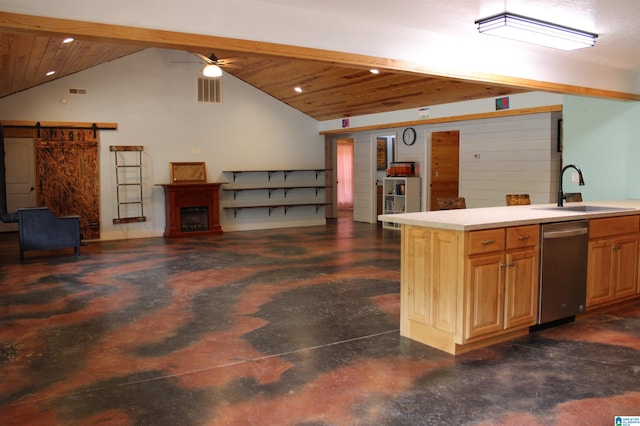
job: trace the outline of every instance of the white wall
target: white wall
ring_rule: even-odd
[[[532,203],[548,203],[556,200],[558,170],[560,163],[560,154],[557,150],[557,120],[561,117],[561,113],[542,113],[496,119],[478,120],[460,123],[461,134],[460,155],[460,194],[466,198],[468,207],[479,207],[505,205],[505,194],[529,193]]]
[[[17,120],[92,122],[117,122],[118,131],[100,131],[100,178],[102,239],[109,239],[158,236],[165,230],[164,197],[161,188],[154,185],[169,182],[169,162],[206,161],[208,180],[212,182],[223,178],[222,170],[280,168],[324,168],[324,138],[319,135],[318,122],[227,74],[223,76],[223,105],[200,104],[196,103],[196,79],[201,69],[194,56],[185,52],[157,49],[143,51],[8,97],[0,99],[0,120]],[[108,149],[110,145],[143,145],[145,214],[148,222],[119,225],[112,225],[115,209],[113,155]],[[68,96],[68,88],[86,88],[87,96]],[[69,100],[65,106],[60,101],[64,96]],[[174,61],[195,61],[191,63],[174,63]]]
[[[412,161],[416,163],[417,174],[421,177],[421,209],[427,211],[429,180],[429,145],[432,132],[460,130],[460,195],[465,197],[468,208],[506,205],[505,195],[511,193],[529,193],[533,203],[546,203],[555,202],[558,183],[558,172],[560,165],[560,155],[557,151],[557,123],[562,114],[555,112],[456,122],[415,126],[418,141],[412,146],[406,146],[399,140],[397,147],[397,161]],[[365,222],[370,213],[359,210],[370,205],[370,184],[363,179],[356,181],[356,199],[360,198],[363,202],[354,206],[354,217]],[[394,132],[401,135],[403,128],[395,128],[385,132],[375,131],[356,132],[350,135],[360,142],[360,152],[364,152],[364,145],[373,146],[376,135]]]

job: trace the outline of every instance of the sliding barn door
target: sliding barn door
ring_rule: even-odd
[[[100,238],[98,146],[98,134],[92,130],[64,129],[40,129],[36,138],[35,148],[36,154],[36,179],[38,187],[38,205],[50,208],[54,215],[80,215],[81,239],[96,239]]]

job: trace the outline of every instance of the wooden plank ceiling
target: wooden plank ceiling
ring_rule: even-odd
[[[284,58],[255,53],[216,50],[215,52],[200,52],[206,55],[213,53],[220,59],[238,57],[242,59],[222,67],[225,71],[266,93],[317,120],[326,120],[476,99],[501,96],[529,91],[525,89],[492,84],[464,81],[407,72],[381,70],[380,74],[372,74],[368,69],[322,61]],[[65,44],[62,37],[6,32],[0,34],[0,97],[4,97],[130,54],[138,52],[147,47],[139,45],[117,44],[108,42],[80,40]],[[56,75],[46,77],[46,71],[56,69]],[[294,92],[296,86],[302,89],[302,93]]]

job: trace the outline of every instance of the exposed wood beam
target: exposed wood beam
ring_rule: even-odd
[[[117,123],[101,123],[79,122],[64,122],[44,121],[40,122],[34,121],[10,120],[3,120],[1,122],[4,128],[52,128],[85,129],[93,129],[95,124],[96,130],[117,130]]]
[[[331,135],[380,130],[401,127],[436,124],[492,118],[513,116],[551,112],[562,111],[562,105],[552,105],[550,106],[525,108],[510,110],[504,110],[492,112],[443,117],[441,118],[415,120],[402,122],[389,123],[367,126],[321,131],[319,135]]]
[[[462,73],[446,73],[439,70],[428,68],[412,62],[318,49],[197,34],[80,21],[0,12],[0,31],[18,31],[50,35],[67,35],[89,40],[101,41],[199,52],[220,49],[257,53],[276,57],[305,59],[363,68],[377,67],[383,69],[450,78],[459,80],[489,83],[512,87],[566,94],[633,101],[640,101],[640,94],[615,91],[498,75],[472,72]]]

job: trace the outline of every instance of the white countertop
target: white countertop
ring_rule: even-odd
[[[640,200],[618,200],[612,201],[574,203],[565,203],[565,207],[584,206],[605,206],[615,208],[623,208],[629,210],[615,210],[584,212],[574,211],[558,208],[556,204],[539,204],[520,206],[508,206],[435,211],[379,215],[377,219],[387,222],[453,230],[466,231],[532,224],[555,222],[636,214],[640,213]]]

